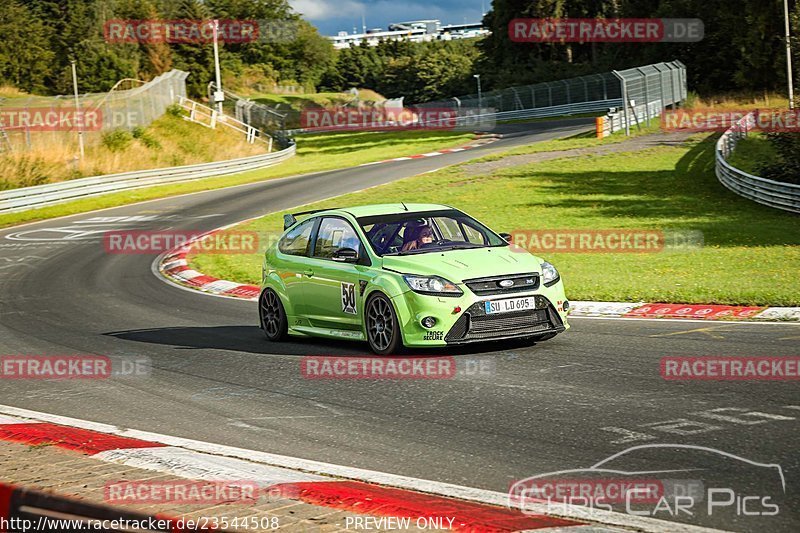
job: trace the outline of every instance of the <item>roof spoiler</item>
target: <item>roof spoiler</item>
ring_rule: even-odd
[[[339,208],[327,208],[323,209],[320,209],[304,211],[290,214],[286,214],[283,216],[284,226],[284,230],[285,230],[294,225],[297,221],[297,216],[307,215],[325,211],[333,210]]]

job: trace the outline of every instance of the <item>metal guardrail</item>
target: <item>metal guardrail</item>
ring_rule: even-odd
[[[491,118],[497,121],[533,118],[542,118],[556,116],[562,116],[586,113],[607,111],[611,107],[622,106],[622,99],[608,99],[602,100],[575,103],[545,107],[511,111],[503,111],[489,114],[471,115],[457,119],[466,123],[470,120],[474,119]]]
[[[615,132],[623,130],[628,130],[633,126],[639,127],[660,116],[663,110],[662,101],[658,100],[644,105],[636,105],[629,108],[627,113],[620,109],[606,114],[602,119],[602,137],[605,137]],[[620,100],[619,105],[623,105]],[[597,135],[600,136],[600,131]]]
[[[638,122],[644,122],[659,115],[664,107],[673,106],[686,99],[688,92],[685,65],[678,60],[666,63],[658,63],[629,69],[485,92],[407,106],[408,111],[423,113],[427,110],[452,111],[459,116],[454,126],[485,130],[493,128],[496,121],[558,116],[584,113],[605,112],[611,107],[621,108],[626,119],[621,122],[629,126]],[[357,129],[345,127],[339,128],[298,129],[287,131],[289,135],[314,131],[331,131]],[[642,117],[631,114],[634,108],[638,110],[641,105],[644,113]],[[430,123],[413,126],[423,128],[432,124]]]
[[[216,162],[131,172],[70,180],[65,182],[0,191],[0,214],[18,212],[62,203],[78,199],[151,186],[194,180],[202,178],[236,173],[268,167],[292,157],[296,152],[296,145],[292,144],[288,148],[272,153]]]
[[[622,105],[622,100],[618,99],[602,100],[512,111],[497,112],[493,110],[483,109],[477,112],[459,110],[459,116],[454,119],[448,118],[415,123],[414,125],[397,125],[397,129],[416,129],[435,128],[471,131],[489,131],[493,129],[498,121],[564,116],[584,113],[605,112],[611,107],[618,107]],[[311,128],[288,130],[284,133],[291,135],[305,133],[341,131],[356,130],[353,126],[332,127],[332,126],[323,128]],[[412,106],[407,109],[412,112],[417,110],[423,111],[425,109]],[[393,130],[392,126],[388,125],[384,129]]]
[[[750,113],[741,119],[733,126],[724,132],[716,144],[716,174],[718,179],[726,188],[743,197],[770,207],[800,214],[800,185],[771,180],[747,173],[730,165],[727,160],[733,152],[739,140],[747,136],[748,132],[755,126],[755,113]]]

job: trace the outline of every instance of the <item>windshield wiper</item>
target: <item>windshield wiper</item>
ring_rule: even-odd
[[[479,245],[472,243],[462,243],[458,244],[449,245],[438,247],[432,247],[418,248],[413,250],[401,251],[384,254],[384,256],[400,256],[434,252],[448,251],[458,249],[471,249],[483,247],[483,245]]]

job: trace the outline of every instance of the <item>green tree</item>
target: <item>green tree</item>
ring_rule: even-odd
[[[46,91],[45,85],[55,53],[50,48],[50,29],[25,6],[16,0],[6,0],[0,3],[0,80],[11,83],[21,89],[31,92]]]

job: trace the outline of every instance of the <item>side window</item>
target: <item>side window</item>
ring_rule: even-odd
[[[485,241],[484,235],[478,230],[472,226],[467,224],[463,224],[464,230],[466,234],[467,239],[470,243],[484,245]]]
[[[399,224],[397,223],[391,223],[389,224],[381,224],[377,226],[373,225],[364,227],[369,240],[372,244],[374,249],[379,253],[384,253],[397,244],[398,240],[402,245],[402,237],[396,234]],[[389,242],[392,237],[394,237],[394,242]]]
[[[357,251],[361,254],[359,238],[352,226],[346,221],[340,218],[324,218],[321,223],[318,232],[314,254],[315,257],[326,258],[332,257],[335,251],[344,248],[351,248]]]
[[[296,227],[288,232],[278,243],[278,247],[281,252],[285,254],[299,256],[307,255],[308,251],[308,247],[314,225],[315,219],[310,219],[300,224]]]
[[[466,241],[466,240],[459,227],[458,223],[454,219],[446,217],[437,217],[435,221],[442,234],[444,239],[455,241]]]

